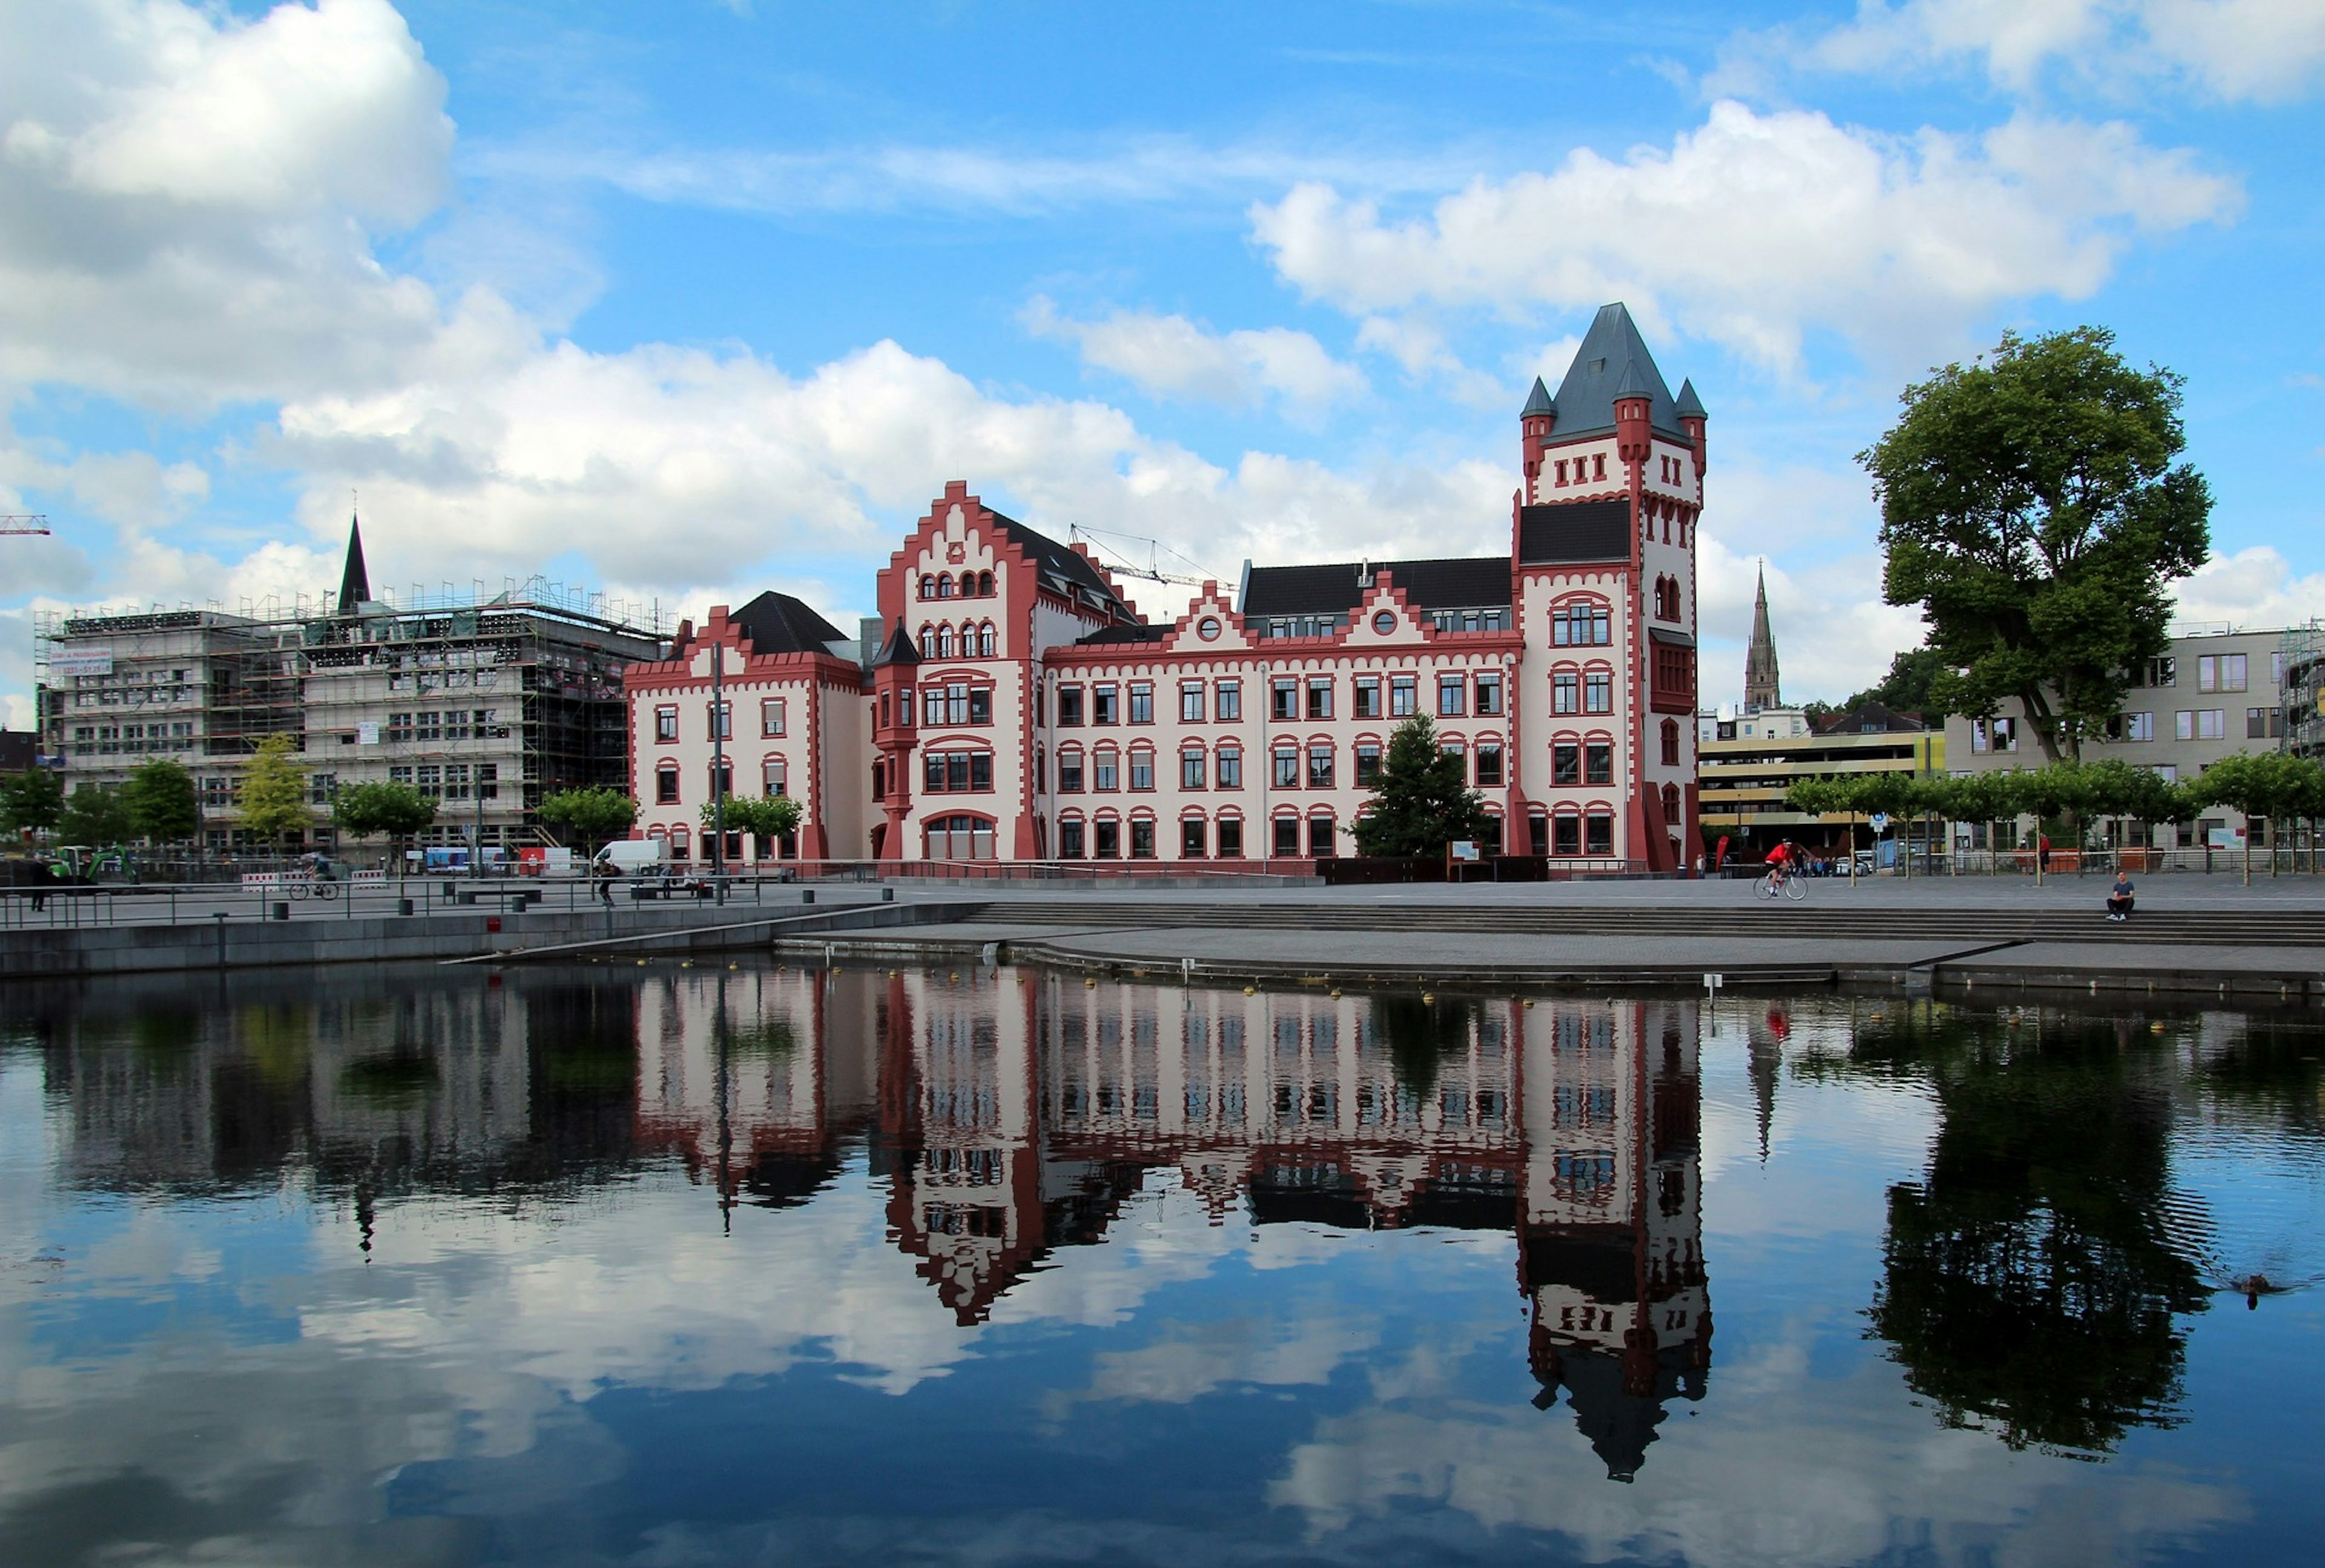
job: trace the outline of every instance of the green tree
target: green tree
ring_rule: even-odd
[[[73,790],[63,809],[57,828],[61,842],[99,849],[122,843],[135,834],[135,824],[130,809],[122,793],[93,784],[82,784]]]
[[[1392,733],[1387,750],[1366,806],[1351,830],[1359,855],[1366,857],[1435,856],[1443,854],[1449,842],[1482,838],[1487,821],[1481,794],[1468,787],[1462,758],[1440,751],[1431,719],[1424,713],[1404,721]]]
[[[306,774],[293,759],[292,738],[279,731],[264,738],[245,767],[239,811],[243,827],[255,838],[272,842],[279,849],[292,833],[303,831],[311,822]]]
[[[61,776],[51,769],[35,767],[27,773],[0,781],[0,819],[10,831],[53,830],[59,823],[67,801]]]
[[[581,840],[585,856],[592,854],[599,844],[627,833],[637,819],[638,803],[627,794],[607,786],[558,791],[544,797],[539,811],[542,820],[555,829]]]
[[[1993,717],[2001,698],[2017,697],[2047,758],[2079,757],[2082,740],[2116,715],[2133,676],[2167,647],[2168,582],[2193,572],[2209,554],[2209,489],[2191,466],[2177,461],[2185,443],[2181,412],[2182,377],[2156,366],[2139,371],[2121,359],[2107,329],[2089,326],[2025,339],[2007,333],[1990,360],[1947,366],[1904,392],[1900,422],[1858,459],[1871,472],[1882,507],[1887,602],[1922,607],[1930,626],[1930,705],[1974,717]]]
[[[724,821],[727,831],[749,833],[764,844],[773,843],[795,831],[803,813],[799,803],[786,794],[754,799],[730,795],[724,803]],[[700,822],[707,832],[715,830],[713,807],[706,802],[700,812]]]
[[[436,819],[440,803],[437,798],[404,783],[373,782],[342,787],[332,793],[331,811],[335,825],[343,832],[357,840],[385,834],[392,841],[404,840],[426,828]]]
[[[2267,821],[2273,847],[2277,820],[2313,812],[2325,788],[2317,779],[2317,764],[2283,753],[2239,753],[2222,757],[2205,767],[2194,783],[2193,793],[2202,803],[2230,806],[2247,818],[2242,858],[2242,877],[2247,886],[2251,878],[2251,849],[2258,821]]]
[[[1888,673],[1878,684],[1852,694],[1839,710],[1852,710],[1869,701],[1877,701],[1897,711],[1927,712],[1933,709],[1932,682],[1944,667],[1942,658],[1935,649],[1924,646],[1894,654]]]
[[[199,829],[199,819],[193,777],[181,764],[167,758],[149,758],[134,770],[121,791],[136,832],[151,843],[160,843],[192,838]]]

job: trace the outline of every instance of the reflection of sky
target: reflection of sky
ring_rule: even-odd
[[[2320,1291],[2191,1319],[2182,1426],[2135,1429],[2104,1463],[2010,1451],[1984,1432],[1943,1429],[1866,1333],[1890,1183],[1919,1176],[1937,1120],[1933,1101],[1909,1084],[1783,1078],[1766,1164],[1741,1031],[1702,1042],[1705,1239],[1716,1327],[1708,1397],[1674,1402],[1635,1485],[1612,1484],[1565,1406],[1537,1411],[1510,1236],[1213,1223],[1167,1169],[1123,1205],[1100,1245],[1054,1251],[977,1326],[960,1328],[887,1233],[885,1183],[856,1152],[829,1189],[795,1209],[736,1208],[725,1235],[714,1193],[667,1164],[569,1203],[431,1197],[381,1202],[366,1261],[349,1203],[312,1199],[298,1181],[227,1199],[65,1192],[46,1180],[55,1156],[36,1057],[0,1055],[0,1562],[88,1561],[100,1543],[149,1542],[152,1562],[701,1563],[761,1561],[1571,1561],[2042,1563],[2306,1556],[2325,1517],[2314,1481]],[[2237,1229],[2317,1228],[2319,1171],[2249,1128],[2203,1127],[2204,1146],[2175,1150],[2174,1176]]]

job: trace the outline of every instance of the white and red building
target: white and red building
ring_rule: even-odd
[[[1555,396],[1538,380],[1521,414],[1523,482],[1513,500],[1509,552],[1494,557],[1247,568],[1234,595],[1209,582],[1173,623],[1146,624],[1102,566],[949,485],[877,578],[878,619],[851,641],[799,601],[773,593],[681,630],[667,659],[632,666],[628,678],[634,789],[643,804],[639,830],[698,857],[715,749],[723,745],[732,793],[793,794],[805,814],[791,846],[729,846],[729,853],[887,860],[1029,859],[1234,862],[1343,853],[1393,729],[1412,713],[1427,712],[1487,800],[1501,849],[1573,862],[1677,869],[1696,844],[1696,537],[1706,457],[1704,413],[1689,384],[1673,398],[1624,306],[1601,310]]]

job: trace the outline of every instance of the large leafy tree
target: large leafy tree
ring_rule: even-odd
[[[597,844],[628,832],[638,814],[638,803],[629,795],[610,787],[597,787],[554,792],[543,798],[539,812],[544,823],[582,840],[585,853],[593,852]]]
[[[67,801],[60,775],[49,769],[36,767],[23,775],[0,780],[0,821],[12,830],[45,830],[57,827]]]
[[[243,827],[255,838],[280,844],[292,833],[304,830],[310,823],[306,775],[294,760],[290,735],[279,732],[264,738],[244,769],[240,812]]]
[[[1442,856],[1450,842],[1482,838],[1487,821],[1481,794],[1468,787],[1462,757],[1440,751],[1431,719],[1418,714],[1394,729],[1367,805],[1352,830],[1358,854],[1368,857]]]
[[[183,765],[167,758],[149,758],[132,772],[120,792],[136,832],[151,842],[162,843],[191,838],[199,829],[199,820],[194,780]]]
[[[132,813],[121,792],[85,783],[76,788],[67,801],[57,823],[60,838],[64,843],[100,849],[123,843],[137,831]]]
[[[755,799],[730,795],[724,803],[724,826],[727,831],[751,834],[764,844],[773,843],[795,831],[803,813],[798,801],[785,794]],[[706,803],[699,812],[700,822],[707,832],[714,830],[715,815],[712,804]]]
[[[2181,459],[2182,377],[2161,367],[2135,368],[2117,354],[2110,331],[2085,327],[2027,339],[2006,333],[1994,355],[1967,366],[1950,364],[1904,392],[1904,416],[1860,460],[1872,474],[1882,507],[1887,602],[1922,607],[1938,666],[1928,685],[1931,705],[1976,717],[1992,717],[2001,698],[2018,698],[2046,757],[2078,757],[2082,739],[2117,713],[2133,675],[2167,647],[2168,582],[2194,571],[2208,555],[2210,496],[2204,478]]]
[[[334,823],[340,830],[358,840],[384,834],[399,840],[421,830],[434,821],[440,807],[439,799],[407,784],[389,781],[352,784],[333,793],[331,808]]]

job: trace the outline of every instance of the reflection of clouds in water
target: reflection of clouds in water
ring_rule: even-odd
[[[1844,1378],[1805,1378],[1808,1347],[1797,1343],[1772,1348],[1760,1365],[1723,1366],[1718,1420],[1670,1419],[1637,1485],[1609,1485],[1563,1405],[1549,1413],[1447,1399],[1436,1406],[1381,1406],[1320,1421],[1311,1440],[1293,1448],[1268,1500],[1303,1512],[1319,1536],[1421,1504],[1448,1507],[1489,1530],[1514,1526],[1562,1535],[1585,1560],[1676,1557],[1704,1568],[1876,1560],[1910,1540],[1937,1562],[2037,1565],[2064,1561],[2132,1561],[2246,1516],[2241,1493],[2172,1466],[2143,1466],[2137,1475],[2025,1461],[1983,1433],[1940,1429],[1899,1390],[1894,1368],[1866,1361]]]

